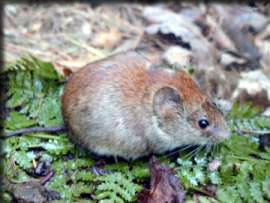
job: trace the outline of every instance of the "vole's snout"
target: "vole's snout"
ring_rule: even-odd
[[[229,138],[231,135],[230,131],[226,129],[222,129],[218,127],[210,127],[208,130],[208,131],[211,136],[212,140],[216,143],[223,141]]]

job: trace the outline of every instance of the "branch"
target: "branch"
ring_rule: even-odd
[[[63,131],[64,131],[67,129],[63,126],[58,126],[54,127],[39,127],[27,128],[23,128],[16,131],[5,133],[4,136],[0,136],[0,139],[4,139],[16,136],[21,136],[26,134],[33,133],[42,132],[55,133]]]
[[[268,130],[242,130],[238,129],[237,132],[238,133],[242,135],[253,135],[251,134],[257,135],[261,135],[270,134],[270,131]]]

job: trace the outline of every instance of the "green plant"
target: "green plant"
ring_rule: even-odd
[[[227,119],[233,135],[230,139],[214,148],[211,152],[198,149],[198,153],[188,150],[181,152],[176,162],[171,160],[166,155],[160,158],[164,164],[174,169],[181,182],[187,191],[187,202],[193,202],[192,197],[195,191],[201,194],[205,192],[204,186],[211,185],[217,188],[217,194],[213,197],[199,196],[200,202],[265,202],[270,201],[270,169],[270,148],[266,147],[264,151],[259,148],[259,138],[256,133],[262,134],[270,130],[270,118],[259,115],[261,111],[249,104],[242,106],[235,104]],[[46,133],[32,133],[19,137],[13,137],[4,140],[2,153],[4,166],[4,174],[7,178],[16,182],[27,181],[35,178],[30,174],[35,168],[35,162],[48,161],[50,165],[50,170],[54,172],[54,176],[50,180],[47,187],[59,193],[63,202],[82,202],[86,201],[105,202],[112,200],[116,202],[135,202],[137,193],[142,189],[142,184],[149,180],[150,175],[147,161],[121,162],[105,165],[104,169],[109,172],[102,176],[93,175],[92,168],[96,163],[88,152],[75,146],[70,142],[65,133],[52,134]],[[38,59],[32,56],[28,56],[6,66],[4,74],[8,77],[7,106],[7,116],[4,123],[4,130],[7,132],[29,127],[49,127],[63,124],[60,108],[60,98],[64,88],[63,79],[54,69],[52,64]],[[217,170],[209,172],[208,165],[214,160],[219,160],[221,164]]]
[[[135,200],[136,198],[136,193],[141,190],[142,187],[137,184],[133,182],[134,178],[130,173],[125,174],[117,172],[115,172],[115,173],[103,175],[96,178],[96,179],[99,183],[96,190],[96,196],[95,198],[101,202],[113,202],[117,203],[124,202],[131,202]]]

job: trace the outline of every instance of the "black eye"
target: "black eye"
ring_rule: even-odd
[[[209,123],[207,119],[201,119],[201,121],[200,119],[198,123],[200,128],[203,129],[205,129],[208,125],[209,127]]]

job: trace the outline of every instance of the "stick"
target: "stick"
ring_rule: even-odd
[[[238,129],[237,132],[238,133],[244,135],[242,134],[252,135],[250,134],[261,135],[270,134],[270,131],[268,130],[242,130]]]
[[[23,128],[16,131],[5,133],[4,136],[0,136],[0,139],[4,139],[16,136],[19,136],[31,133],[42,132],[54,133],[62,131],[64,131],[66,130],[64,126],[57,126],[55,127],[39,127],[27,128]]]

